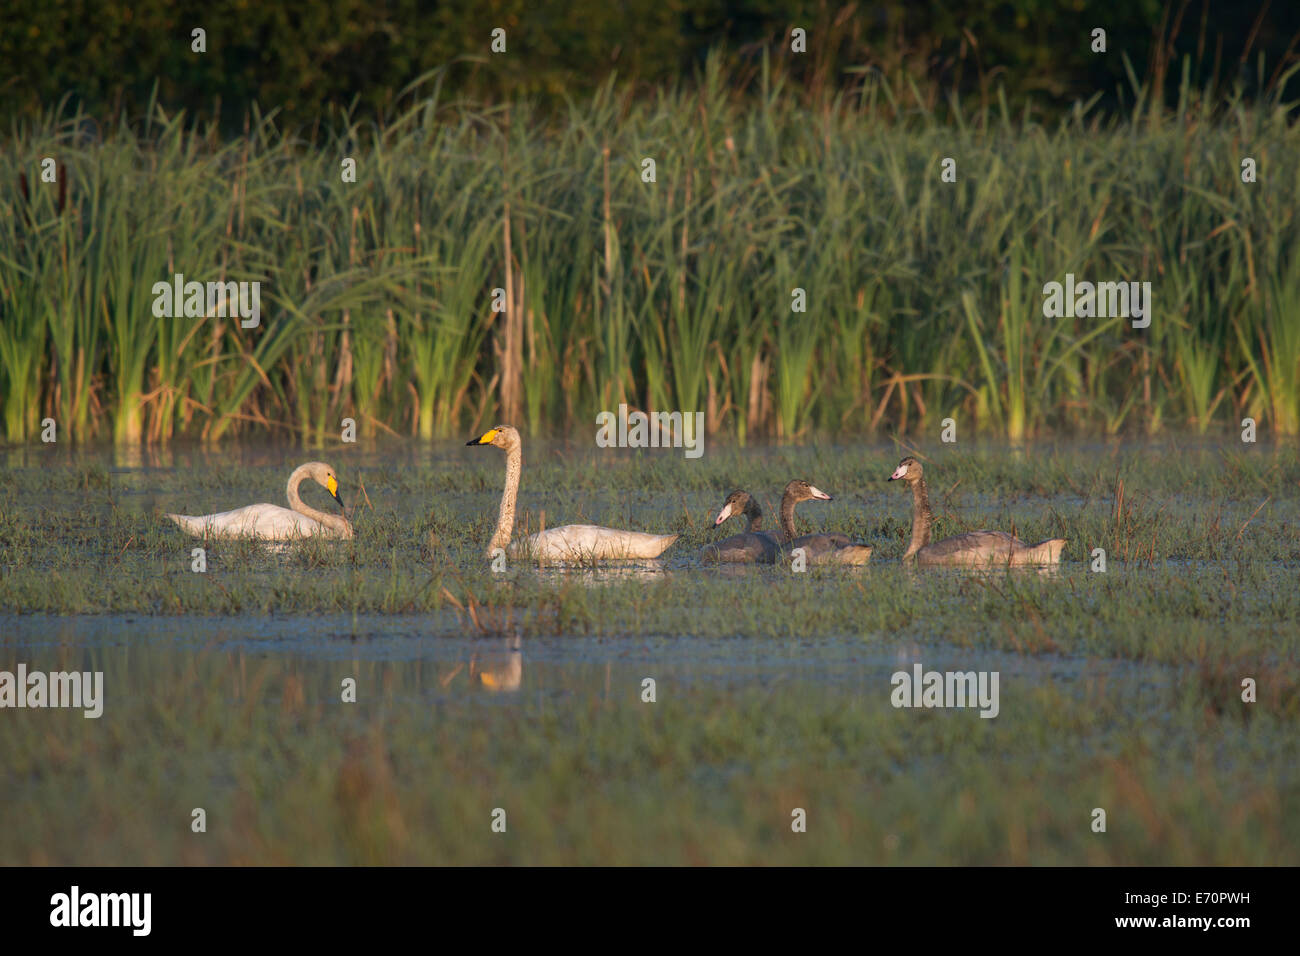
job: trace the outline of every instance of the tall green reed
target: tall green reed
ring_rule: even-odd
[[[1130,116],[1094,116],[1088,103],[1054,124],[1012,113],[1001,96],[969,113],[905,79],[866,74],[858,95],[822,94],[811,106],[766,61],[743,96],[712,61],[696,85],[637,96],[613,87],[549,115],[523,102],[493,108],[450,100],[440,78],[405,92],[395,115],[367,125],[341,115],[304,140],[254,110],[246,134],[233,140],[159,111],[88,138],[83,117],[55,112],[13,136],[10,151],[31,172],[48,152],[67,168],[67,208],[59,215],[56,192],[0,184],[0,349],[4,439],[30,442],[44,412],[70,424],[76,438],[113,437],[122,443],[267,432],[319,445],[351,414],[364,431],[441,437],[508,413],[533,432],[568,427],[618,403],[705,412],[711,430],[795,440],[814,432],[927,431],[952,414],[982,432],[1017,438],[1054,431],[1211,430],[1252,411],[1274,435],[1297,434],[1296,201],[1300,185],[1277,165],[1300,144],[1286,105],[1267,95],[1254,104],[1188,89],[1168,114],[1138,87]],[[1042,317],[1042,286],[1070,272],[1087,281],[1152,281],[1156,310],[1146,331],[1114,319]],[[263,316],[254,330],[229,317],[153,317],[151,286],[178,271],[197,281],[261,281]],[[1239,158],[1248,151],[1262,164],[1259,183],[1240,182]],[[792,288],[806,290],[808,313],[790,312]],[[940,179],[944,157],[957,159],[955,183]],[[641,179],[644,158],[656,160],[656,182]],[[356,182],[342,180],[344,158],[357,161]],[[494,311],[495,289],[507,289],[506,312]]]

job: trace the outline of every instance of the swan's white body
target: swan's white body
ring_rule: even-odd
[[[591,525],[567,525],[540,532],[511,543],[509,553],[514,556],[530,556],[562,561],[601,560],[637,558],[657,558],[677,539],[678,535],[662,535],[613,529]]]
[[[287,496],[292,508],[265,503],[255,504],[224,512],[199,516],[172,514],[165,515],[183,529],[197,536],[220,538],[254,538],[266,540],[283,540],[312,536],[352,538],[352,528],[346,517],[324,513],[303,503],[298,493],[298,485],[309,476],[326,487],[337,501],[337,481],[330,467],[318,461],[299,466],[290,476],[287,488]]]
[[[467,445],[492,445],[505,451],[507,456],[505,486],[501,500],[498,523],[487,550],[490,558],[500,549],[513,556],[565,563],[589,560],[651,559],[659,557],[680,535],[661,535],[613,529],[591,525],[569,525],[548,529],[511,543],[522,464],[521,439],[516,429],[510,426],[497,426]]]
[[[314,519],[284,507],[267,503],[262,503],[214,514],[199,516],[170,514],[166,516],[191,534],[212,537],[243,537],[279,540],[296,537],[322,535],[328,536],[336,534],[335,530]]]

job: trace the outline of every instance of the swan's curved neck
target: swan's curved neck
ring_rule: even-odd
[[[930,542],[931,527],[933,519],[928,497],[928,491],[923,477],[910,484],[913,496],[912,538],[903,560],[909,559]]]
[[[295,469],[290,476],[287,485],[287,497],[291,509],[326,526],[340,531],[340,524],[346,524],[346,519],[320,511],[304,503],[299,495],[299,487],[303,480],[309,476],[309,466],[304,465]]]
[[[786,491],[783,495],[780,508],[780,524],[782,535],[786,541],[792,541],[796,536],[794,521],[795,508],[797,503],[794,496],[790,491]]]
[[[506,480],[501,500],[497,526],[488,546],[488,556],[491,557],[496,548],[504,549],[509,542],[513,529],[517,496],[522,466],[522,453],[518,446],[508,449],[506,461]]]
[[[748,520],[748,526],[747,531],[752,532],[760,532],[763,516],[761,508],[757,501],[751,497],[743,513]]]

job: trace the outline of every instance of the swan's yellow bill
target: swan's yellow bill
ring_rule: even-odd
[[[491,443],[498,434],[499,430],[494,428],[486,432],[477,440],[476,444],[486,444]]]
[[[327,477],[327,489],[331,495],[337,498],[338,496],[338,483],[336,477],[332,474]]]

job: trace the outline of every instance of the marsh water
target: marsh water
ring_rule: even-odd
[[[12,768],[4,802],[35,819],[31,832],[0,838],[0,862],[484,862],[499,852],[466,836],[412,849],[400,834],[461,824],[513,788],[566,833],[514,848],[506,862],[1297,862],[1300,793],[1297,682],[1300,466],[1294,449],[1175,439],[936,450],[926,469],[941,535],[983,526],[1013,530],[1025,539],[1068,538],[1063,566],[1049,573],[915,573],[898,564],[910,532],[910,496],[885,479],[905,449],[897,446],[711,447],[702,460],[538,442],[526,445],[520,523],[528,528],[584,521],[683,536],[661,560],[595,567],[490,569],[482,550],[495,522],[503,465],[496,449],[400,443],[306,451],[259,445],[138,450],[29,448],[0,451],[0,667],[104,672],[105,717],[82,725],[42,710],[8,711],[0,721],[0,765]],[[800,530],[841,530],[877,548],[867,568],[719,567],[700,563],[701,545],[741,528],[711,526],[727,491],[755,491],[774,528],[778,492],[788,477],[807,477],[835,498],[799,507]],[[354,541],[270,545],[190,539],[161,516],[168,510],[199,515],[261,501],[282,504],[288,471],[311,458],[333,465],[357,532]],[[198,851],[146,822],[172,799],[154,771],[162,766],[235,812],[255,793],[265,794],[239,832],[292,831],[286,849],[246,853],[234,835]],[[918,664],[927,672],[997,674],[1000,702],[991,720],[971,707],[898,707],[893,690]],[[394,820],[357,836],[349,779],[361,732]],[[799,849],[783,845],[766,814],[795,795],[833,809],[838,823]],[[1099,850],[1073,822],[1073,798],[1120,809],[1124,839]],[[109,814],[125,836],[91,851],[57,835],[75,814]],[[589,782],[588,824],[566,821],[576,779]],[[328,808],[338,832],[309,831],[299,819]],[[705,852],[695,834],[707,824],[731,839]],[[1132,800],[1161,803],[1155,816],[1123,816]],[[1256,809],[1223,825],[1224,801]],[[56,770],[48,763],[54,726],[63,728]],[[1257,682],[1258,700],[1242,702],[1241,679]],[[324,489],[304,488],[308,503],[329,507]],[[341,703],[340,682],[356,681],[355,702]],[[423,818],[434,799],[450,817]]]
[[[990,577],[969,572],[943,571],[899,578],[892,586],[925,592],[932,627],[909,628],[904,641],[874,640],[874,634],[798,622],[799,606],[782,626],[754,633],[711,623],[700,632],[661,633],[616,625],[608,635],[530,633],[525,651],[501,652],[494,644],[516,639],[507,625],[496,639],[448,604],[418,613],[337,613],[296,603],[264,613],[211,614],[211,608],[136,608],[125,614],[108,605],[67,617],[49,612],[0,616],[0,648],[66,647],[196,650],[206,647],[325,660],[357,658],[449,664],[494,656],[526,660],[530,683],[553,669],[583,664],[636,669],[654,663],[692,677],[726,682],[781,679],[795,674],[830,683],[879,678],[919,655],[938,662],[966,656],[953,646],[951,629],[963,623],[966,590],[928,587],[934,580]],[[381,587],[396,561],[418,568],[439,545],[468,570],[482,569],[472,532],[491,528],[502,466],[494,449],[395,441],[364,448],[303,449],[267,444],[141,448],[24,447],[0,450],[0,493],[10,522],[35,524],[55,512],[78,515],[95,526],[108,514],[121,524],[152,524],[184,564],[191,542],[159,518],[162,512],[206,513],[260,501],[283,504],[283,478],[299,462],[320,457],[338,468],[346,504],[367,549],[346,571],[325,562],[308,573]],[[906,539],[910,499],[884,480],[899,451],[895,445],[713,448],[709,460],[697,463],[670,449],[649,455],[539,440],[528,445],[520,523],[568,517],[630,527],[683,531],[684,541],[659,560],[576,568],[532,567],[515,570],[537,586],[594,589],[659,584],[666,593],[679,586],[685,603],[728,587],[749,593],[790,576],[788,568],[701,565],[696,545],[741,530],[735,521],[715,532],[710,519],[731,487],[752,487],[767,504],[767,527],[774,527],[781,474],[806,475],[835,494],[833,509],[804,504],[799,516],[819,529],[853,528],[878,549],[873,563],[896,574],[897,549]],[[1240,493],[1217,494],[1201,485],[1240,445],[1207,440],[1173,438],[1154,442],[1079,441],[1034,445],[983,444],[957,452],[996,472],[1026,472],[1031,486],[1051,474],[1059,488],[965,487],[953,507],[996,528],[1012,508],[1023,524],[1037,513],[1085,512],[1091,504],[1115,520],[1114,481],[1108,501],[1084,488],[1085,475],[1061,478],[1071,464],[1130,478],[1129,500],[1141,495],[1144,476],[1162,475],[1157,494],[1147,494],[1146,510],[1163,514],[1178,538],[1210,516],[1228,531],[1254,529],[1291,551],[1262,561],[1257,572],[1260,601],[1290,586],[1297,564],[1300,507],[1294,450],[1280,448],[1247,449],[1246,454],[1281,469],[1290,485],[1262,498],[1269,511],[1260,518],[1260,483],[1243,481]],[[1138,540],[1107,572],[1158,589],[1166,577],[1231,578],[1235,562],[1199,549],[1157,555]],[[94,566],[106,553],[85,531],[63,543],[37,528],[38,549],[9,545],[4,564],[57,570],[58,562]],[[1099,664],[1095,658],[1010,655],[997,664],[1040,680],[1065,680]],[[256,579],[298,573],[283,566],[299,545],[235,545],[244,572]],[[871,573],[839,569],[807,576],[809,601],[825,601]],[[1091,550],[1072,547],[1062,569],[1038,573],[1061,591],[1095,563]],[[1125,656],[1120,669],[1157,682],[1168,677],[1160,667]],[[930,474],[932,494],[946,503],[948,479],[935,467]],[[111,575],[130,577],[132,564],[119,553]],[[332,507],[318,488],[303,492],[321,508]],[[650,481],[638,483],[638,465],[655,465]],[[882,521],[894,542],[873,541]],[[1171,489],[1181,469],[1188,474],[1184,487]],[[141,578],[156,570],[156,563],[141,562]]]

